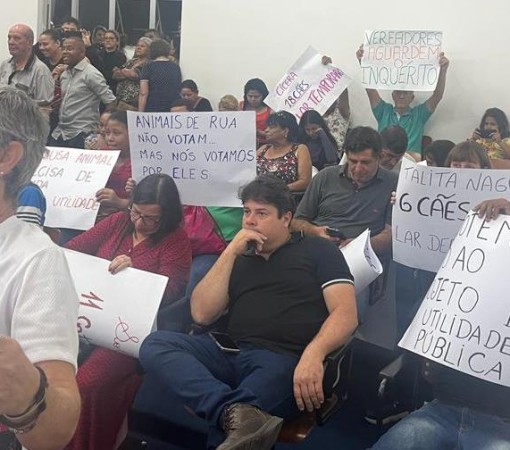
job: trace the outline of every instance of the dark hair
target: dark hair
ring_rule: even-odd
[[[190,79],[187,79],[182,82],[180,86],[180,89],[189,89],[194,92],[197,93],[198,93],[198,88],[197,83]]]
[[[250,200],[275,206],[278,211],[278,218],[290,211],[294,216],[295,208],[295,203],[291,192],[286,184],[280,179],[273,175],[267,174],[259,176],[239,190],[238,196],[243,204]]]
[[[374,156],[379,157],[382,149],[382,142],[379,133],[371,127],[363,126],[359,126],[352,129],[348,132],[344,141],[344,149],[346,153],[358,153],[368,149],[372,149]]]
[[[153,174],[142,179],[134,188],[131,198],[131,204],[138,204],[142,205],[151,204],[156,204],[160,206],[161,216],[158,230],[149,237],[153,243],[157,243],[167,235],[177,229],[183,220],[183,210],[178,189],[174,181],[169,175],[163,174]],[[127,226],[127,233],[132,233],[134,230],[134,224],[132,223]]]
[[[425,148],[423,152],[424,159],[429,153],[436,163],[438,167],[446,167],[446,160],[450,151],[455,147],[455,143],[449,140],[435,140]]]
[[[47,36],[54,41],[57,42],[61,43],[62,39],[62,35],[60,31],[56,29],[47,29],[41,33],[41,37],[43,35]]]
[[[382,143],[382,148],[386,148],[395,154],[400,155],[404,154],[406,152],[408,145],[408,137],[406,132],[404,128],[398,125],[390,125],[383,130],[380,134],[381,139]]]
[[[77,39],[82,41],[84,43],[82,33],[79,31],[62,31],[61,34],[61,38],[63,42],[66,39]]]
[[[294,143],[298,143],[300,141],[299,136],[299,127],[296,119],[294,115],[286,111],[279,111],[268,116],[266,122],[266,126],[281,126],[279,127],[288,129],[287,141]]]
[[[249,80],[244,87],[244,95],[243,110],[246,110],[248,101],[247,99],[247,95],[250,90],[254,90],[258,92],[262,95],[262,104],[265,105],[264,100],[269,93],[269,91],[266,85],[262,80],[258,78],[254,78]]]
[[[65,24],[66,23],[73,23],[78,29],[79,31],[80,27],[80,25],[79,20],[73,17],[69,16],[70,17],[66,17],[61,21],[61,25]]]
[[[144,32],[144,36],[145,36],[150,33],[151,34],[153,34],[156,38],[161,39],[165,38],[164,37],[164,36],[161,32],[154,28],[149,28]]]
[[[112,110],[110,116],[107,121],[113,120],[117,121],[123,124],[127,127],[128,127],[127,111],[119,110]]]
[[[101,31],[103,31],[105,34],[107,30],[106,26],[98,25],[94,27],[92,33],[91,32],[91,37],[92,41],[94,41],[98,32]]]
[[[305,130],[305,127],[310,124],[315,124],[322,128],[326,134],[329,140],[337,147],[339,146],[336,140],[331,133],[327,124],[324,119],[317,111],[313,110],[307,110],[302,115],[299,123],[301,142],[306,144],[310,139]]]
[[[484,130],[484,124],[487,117],[492,117],[496,122],[498,126],[499,132],[502,138],[510,137],[509,122],[507,117],[505,113],[500,109],[495,107],[487,109],[482,117],[479,128],[480,130]]]
[[[186,107],[189,112],[192,112],[193,110],[193,106],[189,100],[181,98],[177,98],[179,99],[174,100],[171,105],[170,108],[171,109],[175,107],[182,107],[182,106]]]
[[[159,57],[170,57],[171,48],[170,43],[162,39],[154,39],[150,46],[150,51],[151,59],[155,59]]]
[[[492,168],[490,160],[484,147],[473,141],[465,141],[454,146],[448,155],[445,164],[446,167],[450,167],[452,162],[475,162],[475,159],[479,161],[481,168],[488,169]]]

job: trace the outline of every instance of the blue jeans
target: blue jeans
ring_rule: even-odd
[[[457,407],[434,400],[413,413],[399,422],[378,440],[371,450],[453,450],[458,449],[469,450],[510,450],[510,422],[493,415],[483,414],[472,409]]]
[[[207,420],[209,427],[208,447],[214,448],[224,439],[219,422],[225,407],[235,403],[247,403],[258,407],[267,412],[284,417],[290,417],[298,413],[293,393],[293,378],[294,370],[299,360],[298,356],[286,355],[247,345],[239,344],[241,351],[237,354],[222,352],[208,334],[190,335],[168,331],[158,331],[148,336],[142,345],[139,356],[141,364],[147,372],[154,376],[164,389],[173,393],[198,416]]]

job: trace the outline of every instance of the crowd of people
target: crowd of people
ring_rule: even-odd
[[[449,60],[441,52],[437,86],[426,101],[413,107],[413,91],[393,91],[393,104],[385,102],[374,88],[366,91],[378,128],[351,125],[348,90],[344,91],[324,115],[310,109],[298,120],[289,111],[274,111],[264,102],[270,90],[258,77],[245,82],[242,101],[230,93],[219,100],[218,111],[255,111],[257,177],[240,190],[240,208],[207,207],[182,205],[176,184],[169,175],[150,175],[137,183],[132,179],[127,111],[179,113],[214,111],[209,99],[201,97],[196,81],[182,78],[175,41],[165,39],[155,30],[148,30],[137,42],[133,58],[127,59],[117,32],[98,25],[91,34],[81,29],[77,19],[69,18],[57,29],[45,30],[37,39],[28,25],[14,24],[7,33],[10,58],[0,64],[0,304],[0,402],[0,448],[62,448],[77,450],[114,449],[123,438],[123,424],[142,379],[137,359],[100,347],[78,344],[76,323],[78,305],[63,252],[43,234],[46,205],[42,189],[30,182],[47,146],[94,150],[120,150],[119,158],[104,188],[95,194],[100,207],[96,223],[89,231],[61,230],[59,244],[66,248],[107,259],[113,276],[129,266],[169,277],[158,317],[159,331],[150,334],[141,347],[139,364],[167,391],[209,424],[208,447],[223,450],[272,449],[285,419],[323,405],[323,362],[329,353],[346,343],[364,317],[373,295],[384,288],[384,273],[369,288],[355,294],[353,277],[340,249],[369,228],[371,245],[384,264],[391,262],[392,206],[402,160],[425,161],[427,165],[463,169],[510,169],[510,129],[504,111],[490,107],[466,141],[456,143],[441,138],[427,143],[424,128],[445,94]],[[434,401],[397,424],[374,445],[374,449],[457,448],[496,449],[510,449],[510,389],[426,362],[430,381],[436,389]],[[405,329],[435,274],[399,266],[397,272],[396,298],[401,332]],[[188,335],[187,325],[209,326],[221,319],[233,345],[225,349],[206,334]],[[477,211],[490,218],[510,211],[510,201],[499,199],[480,204]],[[174,305],[185,305],[181,323],[176,324]],[[462,431],[468,416],[477,440]],[[360,62],[364,52],[361,46],[355,53]]]

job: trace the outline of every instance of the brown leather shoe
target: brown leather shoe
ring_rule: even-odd
[[[226,440],[216,449],[218,450],[271,450],[277,439],[283,423],[283,419],[269,414],[249,404],[244,404],[238,403],[229,406],[225,409],[223,417],[223,428],[227,436]]]

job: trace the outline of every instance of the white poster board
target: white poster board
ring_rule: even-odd
[[[373,250],[370,241],[370,230],[368,229],[361,234],[344,247],[341,250],[354,278],[356,294],[363,290],[383,272],[383,268],[379,259]]]
[[[443,33],[439,31],[407,30],[369,30],[364,33],[364,53],[361,62],[361,81],[366,88],[395,90],[428,91],[433,91],[437,83],[439,72],[439,56],[441,52]]]
[[[343,70],[330,64],[324,66],[321,61],[322,57],[314,48],[308,47],[295,63],[279,81],[264,101],[275,111],[284,110],[293,113],[299,121],[305,110],[314,109],[322,115],[348,86],[352,80]]]
[[[45,195],[47,207],[45,219],[45,226],[57,228],[67,228],[81,230],[88,230],[94,225],[100,204],[96,200],[96,192],[105,186],[121,151],[85,150],[81,149],[48,147],[46,153],[31,180],[39,186]]]
[[[240,207],[240,202],[237,196],[239,188],[254,179],[256,175],[256,144],[255,111],[243,112],[160,113],[144,113],[128,112],[129,131],[133,177],[138,181],[151,174],[162,173],[170,175],[174,180],[179,190],[182,203],[186,205]]]
[[[404,348],[441,364],[487,381],[510,387],[510,303],[507,298],[510,287],[510,277],[506,276],[504,270],[510,263],[510,216],[501,216],[492,222],[486,222],[471,212],[466,218],[454,242],[412,323],[406,332],[399,345]]]
[[[397,201],[393,208],[392,225],[393,259],[398,262],[407,266],[430,271],[437,271],[460,227],[468,211],[484,200],[502,197],[510,197],[510,170],[464,169],[455,169],[423,166],[403,158],[397,189]]]
[[[160,303],[166,287],[168,278],[163,276],[131,268],[124,269],[113,276],[108,270],[110,261],[66,249],[65,253],[79,300],[78,332],[81,340],[138,358],[139,349],[145,337],[152,331]]]

